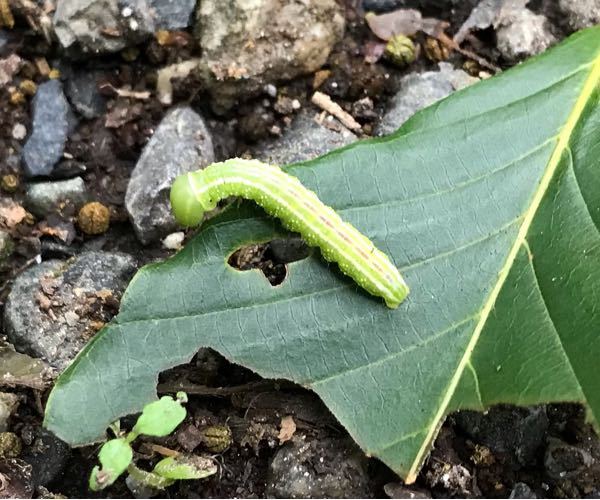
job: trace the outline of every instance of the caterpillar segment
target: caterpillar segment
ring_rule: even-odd
[[[287,229],[299,233],[309,246],[319,247],[324,258],[339,265],[340,270],[372,295],[382,297],[388,307],[395,308],[407,297],[409,290],[398,270],[387,256],[352,225],[343,221],[335,211],[321,202],[315,193],[304,187],[298,179],[284,172],[278,167],[254,160],[233,159],[220,163],[215,163],[202,170],[182,175],[175,180],[171,190],[171,205],[175,217],[183,226],[193,226],[200,223],[205,212],[215,209],[219,200],[232,196],[237,196],[254,201],[270,215],[279,218]]]

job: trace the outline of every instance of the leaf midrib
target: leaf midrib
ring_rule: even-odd
[[[416,479],[420,464],[424,459],[440,423],[444,417],[467,364],[491,313],[522,245],[527,242],[527,235],[540,205],[547,191],[559,165],[562,155],[568,148],[571,137],[589,100],[596,88],[600,79],[600,55],[596,55],[589,74],[582,87],[580,95],[575,102],[562,130],[559,134],[556,146],[549,160],[548,165],[529,206],[524,214],[523,222],[508,255],[505,263],[498,275],[498,279],[481,310],[480,319],[475,328],[472,336],[444,394],[439,408],[430,424],[428,433],[422,444],[408,473],[406,479],[407,484],[413,483]]]

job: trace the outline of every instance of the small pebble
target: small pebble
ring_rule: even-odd
[[[27,79],[22,81],[19,85],[19,88],[23,93],[24,94],[28,96],[34,96],[37,90],[37,85],[31,80]]]
[[[0,186],[2,190],[8,193],[14,193],[18,188],[19,184],[19,180],[17,176],[13,174],[7,174],[1,177]]]
[[[25,138],[27,134],[27,130],[25,126],[23,124],[19,123],[15,123],[12,130],[12,137],[17,140],[21,140]]]
[[[170,250],[179,250],[182,246],[185,235],[183,232],[175,232],[170,234],[163,239],[163,247]]]
[[[273,97],[273,98],[277,96],[277,88],[275,85],[271,84],[267,84],[265,87],[265,93],[271,97]]]
[[[22,445],[21,441],[17,435],[11,432],[2,432],[0,435],[0,457],[5,459],[18,457],[21,453],[22,449]]]
[[[64,318],[67,324],[72,327],[77,325],[80,319],[80,318],[75,312],[71,311],[67,311],[64,315]]]
[[[5,259],[9,257],[12,253],[14,248],[14,243],[9,233],[5,231],[0,229],[0,263]]]
[[[0,392],[0,432],[4,432],[8,431],[10,418],[14,413],[18,407],[20,401],[18,396],[12,393]],[[2,231],[0,229],[0,246],[1,244]],[[1,248],[0,251],[1,254]]]
[[[15,89],[13,89],[10,93],[10,100],[11,104],[16,105],[22,104],[26,101],[25,97],[23,93]]]

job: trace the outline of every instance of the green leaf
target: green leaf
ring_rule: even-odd
[[[175,480],[186,480],[201,479],[217,473],[217,467],[213,460],[208,458],[194,455],[179,455],[176,457],[166,457],[156,464],[153,473],[157,474],[165,478]]]
[[[600,350],[600,233],[600,112],[598,87],[600,79],[600,27],[581,32],[540,57],[455,94],[414,116],[394,136],[360,143],[287,169],[392,257],[412,290],[407,300],[394,312],[361,290],[315,252],[310,258],[288,265],[288,277],[280,286],[271,287],[259,271],[239,272],[226,265],[228,255],[242,245],[286,235],[280,224],[247,202],[208,223],[186,249],[164,264],[148,266],[139,272],[126,291],[117,320],[100,332],[58,380],[47,405],[45,425],[73,444],[99,439],[108,423],[154,399],[158,372],[186,361],[200,346],[207,346],[266,377],[289,378],[315,391],[366,452],[381,459],[409,481],[413,481],[446,414],[460,408],[482,409],[496,403],[533,404],[554,401],[580,401],[587,405],[590,420],[597,424],[600,413],[600,379],[596,374]]]
[[[134,435],[144,434],[150,436],[162,437],[171,434],[175,429],[186,417],[186,410],[181,404],[179,400],[175,400],[169,396],[162,396],[159,400],[146,405],[136,423],[132,431]]]
[[[123,472],[127,469],[133,458],[133,452],[128,442],[123,438],[108,440],[102,447],[99,453],[98,457],[102,467],[101,470],[97,465],[92,471],[89,482],[89,486],[91,490],[96,491],[103,489],[114,483]]]

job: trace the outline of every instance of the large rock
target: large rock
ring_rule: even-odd
[[[401,88],[392,99],[389,109],[383,117],[376,130],[377,135],[386,135],[395,131],[408,119],[415,113],[421,109],[428,106],[458,90],[479,80],[460,70],[456,70],[448,63],[439,63],[439,71],[432,71],[407,75],[401,79]]]
[[[125,198],[126,208],[139,240],[145,245],[169,234],[177,228],[177,224],[171,213],[169,198],[171,184],[178,175],[199,169],[215,161],[212,139],[203,119],[189,107],[174,109],[167,114],[146,146],[130,178]]]
[[[281,447],[276,453],[270,465],[267,481],[266,497],[285,498],[366,498],[368,494],[368,478],[366,470],[366,460],[364,456],[353,444],[348,441],[336,439],[321,439],[321,440],[304,442],[299,440]]]
[[[27,177],[44,176],[50,175],[54,167],[61,158],[69,135],[75,124],[75,120],[59,80],[51,80],[40,85],[33,100],[33,121],[31,134],[23,148],[22,156],[24,173]]]
[[[307,110],[300,112],[291,125],[279,138],[266,140],[256,145],[251,151],[255,158],[272,164],[283,165],[312,159],[338,148],[354,142],[357,138],[354,134],[347,130],[339,132],[331,130],[316,122],[314,118],[315,113]]]
[[[342,36],[345,24],[343,13],[335,0],[308,0],[291,2],[287,0],[228,0],[225,6],[223,0],[203,0],[198,4],[196,30],[202,51],[202,68],[206,72],[203,76],[208,87],[217,101],[213,103],[215,109],[231,107],[240,95],[249,95],[262,91],[266,84],[291,79],[299,75],[314,72],[325,63],[333,46]]]
[[[16,279],[8,296],[4,312],[4,324],[7,336],[17,349],[44,360],[56,369],[64,369],[100,327],[116,313],[120,295],[137,266],[134,258],[124,254],[101,252],[87,252],[81,254],[72,261],[65,262],[56,260],[47,261],[24,272]]]

